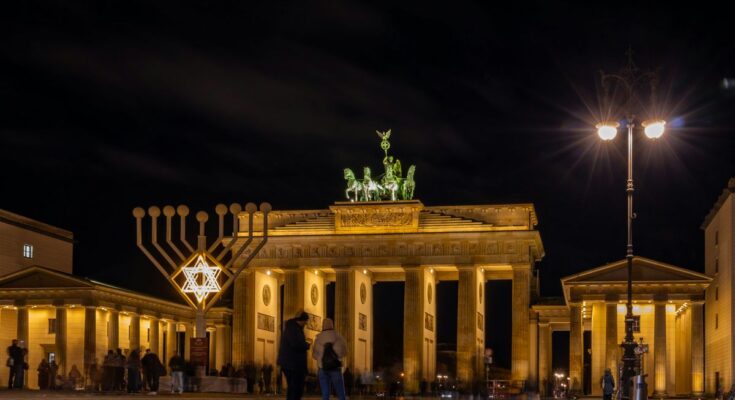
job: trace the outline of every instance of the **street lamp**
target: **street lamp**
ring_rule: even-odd
[[[622,399],[631,399],[630,382],[633,376],[637,375],[636,366],[637,357],[635,352],[637,345],[633,336],[634,320],[632,300],[633,239],[632,235],[633,221],[636,216],[633,210],[633,195],[634,191],[633,170],[633,132],[636,125],[636,117],[634,109],[638,109],[642,102],[637,93],[637,89],[642,83],[647,81],[650,85],[651,95],[651,102],[655,104],[655,87],[657,83],[657,77],[655,73],[641,73],[632,61],[632,52],[628,50],[628,65],[617,74],[611,74],[601,73],[602,86],[605,91],[605,100],[611,100],[608,96],[610,86],[615,83],[622,85],[624,90],[622,107],[624,124],[627,129],[627,148],[628,154],[626,191],[627,201],[627,246],[626,250],[627,270],[627,297],[625,321],[625,336],[621,346],[623,350],[622,362],[623,366],[621,381]],[[666,121],[655,118],[641,122],[646,137],[653,139],[658,139],[664,134]],[[606,121],[596,125],[598,135],[602,140],[607,141],[614,139],[620,126],[618,122]]]

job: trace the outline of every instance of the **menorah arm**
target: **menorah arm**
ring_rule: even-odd
[[[261,203],[260,210],[263,214],[262,230],[263,234],[262,239],[255,249],[250,253],[246,259],[237,269],[225,282],[218,293],[207,303],[204,309],[205,313],[216,303],[242,272],[268,241],[268,214],[271,210],[271,205],[268,203]],[[250,216],[248,229],[249,231],[249,237],[245,245],[242,246],[238,252],[227,264],[226,269],[239,257],[252,241],[253,237],[253,217],[255,210],[255,205],[250,203],[245,207]]]
[[[183,262],[186,258],[173,241],[171,237],[172,227],[171,221],[173,216],[176,212],[172,206],[167,206],[163,208],[163,212],[166,218],[166,242],[174,251]]]
[[[182,213],[182,207],[186,206],[179,206],[178,210],[180,217],[180,240],[190,252],[194,252],[194,248],[190,245],[186,238],[186,222],[185,220],[188,213],[188,208],[186,208],[186,214]]]
[[[158,261],[148,250],[143,244],[142,237],[142,219],[145,213],[142,208],[135,208],[134,211],[134,215],[136,219],[136,242],[137,246],[155,267],[169,280],[169,274],[162,266]]]
[[[149,208],[149,214],[151,217],[151,241],[153,245],[164,258],[171,266],[175,270],[178,266],[164,249],[158,244],[157,235],[157,219],[160,214],[160,208],[153,206]]]
[[[233,230],[232,239],[222,250],[219,254],[215,257],[217,261],[221,262],[224,257],[232,248],[235,245],[237,236],[239,229],[238,215],[242,210],[239,205],[233,203],[230,207],[230,211],[233,215]],[[249,216],[249,240],[244,245],[245,247],[249,245],[252,240],[252,220],[254,212],[257,210],[257,206],[253,203],[247,203],[245,209]]]

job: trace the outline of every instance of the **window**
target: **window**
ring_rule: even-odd
[[[715,329],[718,329],[719,323],[717,322],[719,322],[718,318],[718,314],[716,312],[715,317]]]
[[[48,319],[48,334],[56,334],[56,319],[54,318],[52,319]]]
[[[23,247],[23,257],[25,258],[32,259],[33,257],[33,245],[29,244],[24,244]]]
[[[715,273],[718,273],[719,271],[719,260],[717,257],[715,260]]]

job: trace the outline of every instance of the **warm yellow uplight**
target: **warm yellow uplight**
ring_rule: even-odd
[[[665,127],[666,122],[662,120],[656,120],[654,121],[647,121],[642,123],[646,136],[652,139],[656,139],[661,137],[664,133]]]
[[[599,137],[603,140],[610,140],[614,139],[617,133],[617,128],[619,127],[619,123],[615,122],[607,122],[601,123],[596,125],[597,130]]]

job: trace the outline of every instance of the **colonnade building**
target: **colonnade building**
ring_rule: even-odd
[[[303,309],[311,316],[305,328],[307,340],[313,341],[327,315],[326,285],[335,284],[334,315],[336,328],[350,345],[345,363],[354,372],[372,371],[375,321],[373,286],[380,282],[404,282],[403,363],[406,391],[415,393],[421,380],[433,381],[436,374],[437,327],[444,322],[437,317],[436,284],[442,281],[457,281],[457,322],[456,377],[464,383],[483,379],[483,358],[488,325],[484,310],[488,294],[484,285],[489,280],[512,281],[512,321],[494,321],[511,328],[511,379],[524,382],[526,388],[546,392],[554,378],[554,331],[569,331],[569,378],[573,390],[599,395],[598,380],[606,367],[617,373],[624,328],[626,277],[624,260],[591,269],[562,279],[563,299],[539,298],[537,264],[545,255],[533,204],[454,206],[426,206],[416,200],[378,202],[339,202],[323,210],[274,210],[268,214],[268,242],[234,283],[232,308],[218,308],[207,315],[211,365],[216,368],[226,363],[275,364],[282,322]],[[187,356],[189,338],[193,336],[193,310],[183,305],[70,275],[71,268],[18,262],[2,258],[4,264],[16,263],[0,283],[0,346],[16,337],[26,340],[31,364],[54,352],[68,369],[71,364],[84,364],[111,348],[151,348],[167,357],[180,350]],[[733,354],[732,341],[709,333],[711,323],[719,330],[731,331],[732,292],[726,282],[732,269],[732,249],[732,195],[728,195],[706,225],[706,238],[719,244],[716,259],[707,250],[707,275],[640,256],[634,259],[634,313],[637,317],[636,340],[642,338],[649,350],[644,359],[651,394],[674,396],[715,392],[713,370],[721,380],[732,375],[732,361],[714,361]],[[250,214],[239,215],[239,234],[225,241],[247,239]],[[27,221],[12,223],[37,233],[44,230]],[[24,238],[1,251],[23,252]],[[47,229],[59,241],[71,239],[53,227]],[[262,227],[262,214],[254,213],[253,227]],[[716,343],[718,354],[710,356],[710,343]],[[309,354],[309,369],[317,370]],[[710,264],[721,269],[712,274]],[[34,258],[42,251],[36,244]]]

